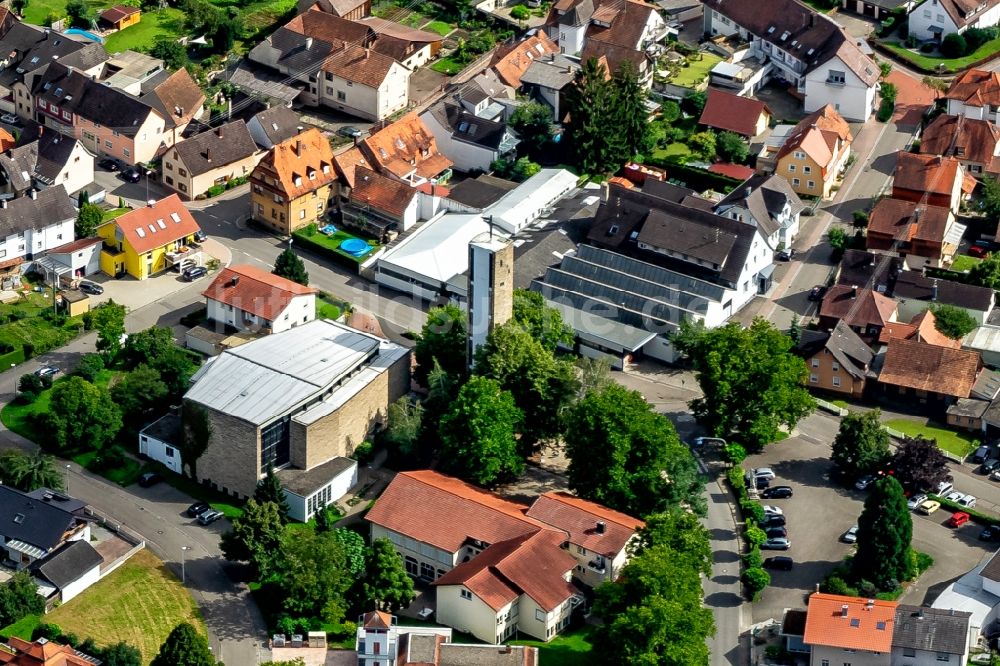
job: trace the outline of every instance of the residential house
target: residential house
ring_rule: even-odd
[[[885,393],[894,397],[911,400],[915,398],[919,403],[940,402],[946,407],[961,398],[970,398],[983,364],[979,352],[931,344],[918,340],[896,338],[888,341],[878,381]]]
[[[969,398],[959,398],[946,409],[946,422],[949,426],[974,432],[985,432],[988,418],[992,405],[991,401],[971,397]]]
[[[582,63],[594,58],[599,59],[603,56],[611,73],[617,73],[623,62],[630,61],[635,67],[640,85],[651,88],[655,61],[651,55],[653,46],[667,37],[668,31],[666,24],[655,4],[627,0],[623,3],[613,2],[597,2],[585,34],[585,43],[580,55]]]
[[[440,151],[435,136],[416,113],[408,113],[403,117],[366,137],[358,145],[362,155],[375,170],[382,174],[417,186],[429,181],[447,181],[453,162]]]
[[[927,0],[908,14],[908,34],[922,41],[927,40],[942,41],[946,35],[965,32],[968,28],[985,28],[996,26],[1000,19],[1000,0],[987,0],[980,2],[973,0]]]
[[[127,50],[113,54],[103,64],[97,79],[105,84],[125,91],[130,94],[138,96],[143,94],[143,85],[149,86],[171,77],[162,60],[137,51]]]
[[[355,20],[364,18],[371,14],[371,0],[298,0],[297,11],[300,14],[315,8],[341,18]]]
[[[284,235],[288,235],[300,228],[322,221],[328,208],[335,203],[336,174],[333,168],[333,154],[328,140],[319,130],[312,128],[273,146],[260,161],[251,175],[251,214],[253,219]]]
[[[869,372],[875,355],[870,347],[841,319],[831,329],[803,330],[796,346],[796,352],[803,357],[809,368],[809,387],[846,395],[856,399],[861,398],[865,390],[867,378],[875,376]]]
[[[351,190],[355,184],[355,175],[356,171],[360,166],[373,171],[372,166],[364,156],[360,149],[355,146],[345,151],[339,152],[333,156],[334,167],[339,180],[340,197],[345,200],[349,195]]]
[[[561,54],[549,54],[534,60],[520,78],[521,88],[527,95],[553,108],[553,121],[562,122],[566,117],[568,110],[565,105],[565,94],[572,84],[581,66],[578,60]],[[606,59],[603,64],[607,70]]]
[[[595,589],[604,582],[613,582],[628,559],[628,550],[635,542],[637,531],[646,525],[643,521],[564,492],[549,492],[537,497],[525,515],[568,533],[569,552],[577,561],[574,574],[577,580]]]
[[[641,86],[648,90],[652,87],[655,60],[651,55],[645,52],[594,39],[588,39],[580,56],[580,62],[585,63],[593,59],[598,61],[599,65],[603,66],[609,76],[618,72],[625,61],[631,62],[635,69],[638,81]]]
[[[543,31],[539,31],[518,42],[504,44],[497,48],[492,57],[489,66],[503,83],[515,89],[519,88],[521,84],[521,77],[528,69],[534,60],[550,54],[559,53],[559,48]]]
[[[951,115],[943,114],[938,116],[925,128],[920,140],[920,150],[922,154],[947,156],[957,158],[964,169],[975,177],[981,177],[985,172],[1000,173],[1000,166],[997,162],[997,157],[1000,153],[1000,127],[986,120],[970,119],[963,115]]]
[[[94,181],[94,155],[85,149],[80,141],[53,131],[29,143],[0,154],[0,192],[22,196],[32,188],[40,190],[60,183],[68,193],[74,194]]]
[[[165,70],[159,72],[142,83],[139,96],[140,100],[156,110],[165,120],[166,132],[158,153],[181,141],[188,126],[191,122],[202,117],[205,107],[206,98],[201,88],[184,67],[171,73]]]
[[[596,555],[606,558],[603,572],[592,566],[593,580],[613,580],[628,555],[619,556],[643,522],[558,492],[547,494],[528,507],[431,470],[399,473],[367,514],[373,538],[388,538],[402,557],[409,575],[433,583],[437,592],[437,621],[492,643],[501,643],[517,631],[547,641],[567,626],[573,609],[583,599],[570,581],[573,576],[584,581],[578,558],[586,558],[585,568],[596,561]],[[610,561],[621,562],[616,569]],[[604,531],[599,531],[603,515]]]
[[[223,268],[202,295],[206,297],[207,320],[242,331],[247,330],[264,333],[278,333],[316,319],[316,289],[302,285],[262,269],[246,264],[238,264]]]
[[[546,22],[546,30],[550,38],[558,44],[559,53],[575,56],[580,54],[584,46],[587,30],[590,25],[595,9],[595,0],[560,0],[553,4]]]
[[[758,100],[733,94],[716,88],[708,88],[704,110],[699,119],[699,124],[721,131],[729,131],[748,139],[758,136],[768,128],[772,115],[767,106]]]
[[[799,194],[824,198],[831,196],[833,187],[838,181],[849,159],[853,138],[849,126],[842,116],[831,106],[825,106],[806,117],[793,128],[775,156],[775,173],[789,181],[794,191]]]
[[[394,59],[412,72],[425,65],[439,53],[443,40],[442,36],[435,32],[425,31],[381,18],[370,16],[359,20],[358,22],[369,27],[375,33],[376,37],[373,47],[376,51]]]
[[[824,295],[819,311],[820,329],[832,329],[839,321],[843,321],[863,339],[877,340],[885,326],[897,319],[896,304],[893,300],[870,288],[839,284],[833,287]]]
[[[805,206],[786,180],[776,175],[757,174],[753,176],[737,187],[712,208],[716,214],[746,222],[760,228],[762,236],[771,248],[776,250],[781,247],[790,247],[799,230],[800,215]]]
[[[443,153],[452,159],[457,170],[465,172],[479,171],[484,172],[490,171],[493,161],[515,158],[519,138],[505,123],[493,121],[478,117],[461,107],[443,99],[430,108],[419,117],[434,136]]]
[[[194,377],[192,386],[184,396],[185,402],[203,410],[212,431],[208,444],[197,465],[197,480],[240,498],[250,497],[269,466],[274,467],[295,508],[295,518],[306,522],[315,512],[342,497],[358,473],[355,466],[344,460],[384,422],[388,406],[409,391],[410,352],[394,343],[329,320],[317,319],[227,350],[207,361]]]
[[[957,158],[918,154],[899,150],[897,154],[897,163],[893,175],[892,198],[905,200],[924,205],[945,207],[957,213],[963,197],[970,193],[975,185],[975,180],[967,174]]]
[[[877,201],[870,214],[867,231],[867,249],[877,253],[886,252],[902,258],[910,270],[922,270],[926,267],[941,267],[949,265],[957,251],[966,227],[956,223],[954,215],[948,207],[922,204],[900,199],[884,198]]]
[[[137,7],[122,5],[115,5],[99,13],[98,21],[105,30],[118,31],[139,23],[141,19],[141,10]]]
[[[178,474],[184,474],[184,470],[181,450],[181,439],[184,435],[183,422],[179,410],[173,407],[168,413],[148,425],[139,432],[139,453],[162,464],[171,471]],[[188,344],[190,348],[200,351],[195,346]]]
[[[408,230],[416,224],[419,216],[420,192],[403,182],[382,175],[363,166],[355,168],[355,181],[349,195],[349,205],[342,208],[345,223],[379,237],[388,230],[403,231]]]
[[[900,604],[896,608],[892,644],[892,663],[925,665],[934,664],[958,666],[968,663],[969,658],[971,613],[953,608],[931,608]]]
[[[736,36],[750,44],[750,55],[769,65],[768,79],[780,78],[794,85],[797,93],[804,97],[804,109],[808,114],[830,104],[842,117],[852,121],[866,121],[874,112],[880,73],[878,67],[847,32],[831,18],[796,0],[706,0],[704,12],[704,31],[706,35]]]
[[[142,280],[168,269],[182,270],[200,263],[200,248],[195,239],[201,228],[176,193],[157,201],[151,201],[147,206],[135,209],[100,226],[96,233],[105,240],[100,259],[101,271],[111,276],[121,276],[127,273],[137,279]]]
[[[7,273],[18,270],[19,265],[74,239],[74,225],[77,213],[64,187],[60,184],[40,191],[32,189],[24,196],[10,200],[0,199],[0,273]]]
[[[324,106],[369,120],[381,120],[408,106],[410,70],[392,57],[382,53],[373,46],[378,37],[370,25],[337,17],[314,6],[282,26],[250,51],[249,60],[276,70],[284,76],[295,78],[307,86],[299,96],[299,101],[309,106]]]
[[[900,339],[915,340],[923,343],[957,349],[962,347],[961,340],[949,338],[936,329],[936,318],[932,310],[929,309],[912,318],[908,324],[899,321],[888,324],[883,330],[879,338],[879,343],[886,344],[893,339]]]
[[[943,96],[946,103],[946,111],[948,115],[961,115],[972,120],[983,120],[995,124],[1000,124],[1000,73],[978,69],[969,69],[955,78]]]
[[[894,10],[902,8],[909,12],[915,3],[914,0],[841,0],[841,8],[847,11],[855,13],[859,15],[872,18],[878,21],[886,20]]]
[[[67,269],[69,274],[76,278],[94,274],[100,272],[100,257],[103,244],[103,239],[99,237],[91,237],[76,240],[53,248],[43,255],[52,260],[55,264],[63,269]],[[56,270],[60,275],[65,274],[65,270]]]
[[[162,160],[162,179],[165,185],[178,192],[183,199],[190,200],[201,196],[214,187],[223,187],[232,179],[247,179],[264,154],[258,147],[243,120],[236,120],[195,135],[175,145],[164,154]]]
[[[41,591],[53,590],[45,597],[49,603],[66,603],[87,589],[101,578],[101,567],[105,560],[89,541],[79,539],[64,543],[43,559],[34,562],[30,567],[31,574],[41,583]]]
[[[44,561],[65,544],[79,540],[90,543],[90,526],[89,522],[55,502],[47,501],[7,486],[0,485],[0,560],[8,567],[17,570],[22,570],[40,561]]]
[[[26,641],[16,636],[11,636],[6,643],[0,643],[0,664],[7,666],[94,666],[101,663],[95,658],[66,645],[52,642],[44,638],[40,638],[33,642]]]
[[[305,129],[298,114],[289,107],[276,105],[257,113],[246,123],[249,132],[259,147],[267,151],[275,145],[293,137]]]

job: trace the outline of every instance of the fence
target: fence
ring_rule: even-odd
[[[84,510],[86,516],[100,523],[107,529],[113,532],[124,541],[132,545],[130,549],[106,565],[102,565],[99,576],[103,578],[117,569],[137,552],[146,546],[145,540],[137,533],[124,526],[118,521],[87,506]]]
[[[849,410],[846,409],[834,404],[821,399],[813,397],[817,406],[838,416],[843,417],[849,415]]]

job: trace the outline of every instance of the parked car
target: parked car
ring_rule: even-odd
[[[202,513],[197,518],[198,523],[202,525],[208,525],[225,516],[222,512],[214,509],[210,509]]]
[[[996,541],[1000,540],[1000,526],[994,525],[990,525],[981,530],[978,536],[979,540],[988,541]]]
[[[117,172],[121,167],[119,162],[115,159],[109,157],[103,159],[99,161],[98,166],[109,171],[113,172]]]
[[[50,365],[46,365],[37,369],[34,373],[37,377],[44,378],[49,378],[53,377],[61,372],[61,371],[58,367]]]
[[[766,528],[783,526],[786,525],[786,518],[782,515],[765,515],[765,520],[762,526],[766,529]]]
[[[815,285],[810,291],[808,295],[808,300],[813,302],[822,300],[822,299],[828,289],[822,285]]]
[[[1000,481],[1000,469],[998,469],[991,473],[990,478],[991,480],[996,481]]]
[[[959,491],[953,491],[945,495],[944,499],[951,502],[958,502],[965,497],[965,494]]]
[[[780,499],[791,498],[793,495],[793,489],[788,486],[777,486],[768,488],[761,493],[761,497],[765,499]]]
[[[196,518],[203,513],[211,509],[210,505],[205,502],[199,501],[190,505],[186,511],[186,515],[192,518]]]
[[[841,539],[844,543],[853,544],[857,542],[857,537],[858,527],[859,526],[855,525],[846,532],[841,536]]]
[[[183,275],[184,279],[190,282],[206,275],[207,273],[207,268],[200,266],[196,266],[184,270]]]
[[[122,172],[122,177],[126,182],[133,183],[139,183],[142,177],[142,172],[137,168],[133,167],[129,167]]]
[[[776,557],[767,558],[763,563],[764,568],[788,571],[792,570],[794,563],[792,558],[787,556],[774,556]]]
[[[759,491],[766,489],[770,487],[770,481],[765,477],[753,477],[753,479],[747,479],[746,482],[748,486],[753,485]]]
[[[1000,459],[991,458],[984,461],[979,468],[979,472],[982,474],[987,474],[987,475],[1000,468]]]
[[[967,254],[973,257],[982,258],[986,257],[989,253],[988,249],[977,245],[973,245],[968,248]]]
[[[342,136],[349,138],[360,138],[364,133],[360,130],[352,126],[344,126],[337,130],[337,133]]]
[[[765,468],[757,468],[753,470],[754,476],[758,477],[764,477],[770,480],[774,480],[776,476],[771,468],[763,467]]]
[[[141,475],[138,480],[138,484],[142,487],[147,488],[160,483],[163,479],[159,474],[147,472]]]
[[[94,295],[101,295],[104,291],[103,287],[95,283],[87,281],[81,281],[79,285],[79,290],[87,294]]]
[[[966,494],[958,500],[957,499],[958,504],[966,508],[974,508],[977,502],[977,498],[970,494]]]
[[[787,250],[782,250],[776,253],[776,258],[780,261],[789,261],[793,258],[794,254],[794,249],[785,249]]]
[[[784,526],[774,526],[772,527],[767,527],[765,530],[766,535],[770,538],[783,538],[788,536],[787,528]]]
[[[938,496],[943,496],[952,491],[954,487],[952,483],[948,481],[944,481],[939,483],[935,491]]]
[[[933,500],[926,500],[918,506],[918,511],[925,515],[930,515],[937,511],[941,506],[940,502]]]
[[[200,229],[194,233],[194,240],[200,243],[203,242],[208,238],[204,231]]]
[[[855,484],[855,488],[862,491],[866,490],[875,483],[876,478],[872,475],[866,475],[857,480]]]
[[[982,463],[988,458],[990,449],[987,445],[983,445],[978,447],[972,456],[972,463]]]
[[[16,115],[7,113],[0,116],[0,121],[6,124],[17,126],[20,125],[20,119]]]
[[[946,521],[946,525],[953,528],[957,528],[969,522],[970,518],[969,514],[965,512],[956,512]]]
[[[907,503],[909,509],[913,510],[915,509],[928,498],[926,494],[920,493],[910,497]]]
[[[779,507],[771,505],[762,505],[766,516],[783,516],[783,510]]]
[[[789,539],[784,537],[777,537],[773,538],[769,538],[759,547],[763,550],[788,550],[791,544]]]

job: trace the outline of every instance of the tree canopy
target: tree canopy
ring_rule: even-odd
[[[292,247],[288,246],[282,253],[278,255],[273,268],[272,273],[278,276],[283,277],[299,284],[307,286],[309,282],[309,276],[302,259],[293,251]]]
[[[45,444],[60,452],[70,452],[100,449],[112,442],[122,426],[121,412],[106,388],[92,384],[79,377],[71,376],[55,385],[51,392],[50,409],[40,416],[42,427],[41,431]]]
[[[259,481],[255,489],[253,497],[258,503],[274,503],[278,508],[279,515],[283,523],[287,522],[287,518],[289,509],[285,497],[284,490],[280,481],[275,474],[273,466],[269,464],[266,471],[264,478]]]
[[[919,438],[906,438],[898,448],[893,458],[893,467],[897,480],[906,487],[913,490],[923,490],[935,488],[940,482],[952,480],[946,458],[934,440],[927,439]]]
[[[908,556],[912,535],[912,519],[902,487],[896,479],[890,476],[879,479],[866,499],[862,513],[858,520],[857,552],[852,561],[852,576],[856,581],[869,581],[882,591],[892,591],[906,578],[908,569]]]
[[[151,666],[217,666],[222,664],[216,661],[208,645],[206,638],[202,635],[190,624],[185,622],[175,627],[161,646],[157,656],[151,661]]]
[[[45,611],[45,599],[38,594],[38,589],[31,574],[26,570],[21,570],[16,572],[6,581],[0,585],[0,623],[4,626],[15,623],[30,615],[42,615]]]
[[[778,437],[782,426],[791,428],[814,409],[814,401],[804,386],[809,374],[805,362],[791,351],[792,343],[789,337],[761,318],[757,318],[747,329],[734,322],[712,330],[699,330],[693,334],[690,324],[682,324],[682,334],[674,338],[674,343],[692,362],[703,396],[690,402],[690,406],[697,419],[714,437],[727,437],[733,435],[748,448],[759,449]]]
[[[529,102],[516,108],[509,121],[509,125],[518,135],[521,141],[520,145],[526,148],[528,155],[536,159],[544,152],[551,140],[553,127],[552,116],[552,109],[545,104],[534,102]]]
[[[665,512],[652,514],[645,517],[645,526],[639,530],[637,539],[633,548],[634,554],[639,554],[651,548],[664,545],[674,552],[676,557],[689,564],[691,568],[707,576],[711,573],[712,551],[708,532],[697,515],[680,509],[673,509]]]
[[[231,529],[222,535],[220,545],[223,555],[227,560],[249,562],[253,570],[253,578],[257,580],[266,579],[277,569],[281,554],[281,545],[284,534],[284,529],[278,505],[272,502],[260,503],[251,497],[245,504],[241,515],[233,519]]]
[[[465,377],[467,366],[467,319],[465,314],[457,305],[449,304],[444,306],[433,308],[428,312],[427,320],[415,345],[414,352],[417,367],[414,371],[414,378],[421,386],[427,386],[428,376],[436,361],[449,376],[459,379]]]
[[[97,227],[103,222],[103,209],[98,205],[87,203],[83,203],[79,210],[75,224],[75,236],[78,238],[87,238],[95,236]]]
[[[880,423],[880,413],[878,409],[867,412],[853,412],[842,419],[837,435],[833,443],[831,458],[841,473],[847,480],[852,481],[863,475],[874,472],[886,463],[891,456],[889,436]]]
[[[374,540],[367,554],[364,581],[365,599],[377,609],[389,612],[395,612],[409,605],[415,597],[413,580],[407,573],[402,559],[390,541],[384,538],[379,538]]]
[[[963,338],[978,327],[976,320],[964,309],[946,304],[939,304],[931,308],[934,315],[936,330],[951,339],[958,340]]]
[[[64,486],[64,479],[62,471],[57,469],[54,458],[40,450],[30,454],[18,449],[7,449],[0,452],[0,483],[26,492],[30,492],[43,487],[55,490],[62,490]]]
[[[574,332],[571,326],[565,323],[559,311],[554,308],[547,306],[541,293],[528,290],[518,289],[514,291],[512,319],[550,352],[555,350],[558,344],[572,345],[574,338]]]
[[[92,325],[99,335],[94,348],[103,353],[110,359],[114,359],[122,348],[122,339],[125,335],[125,322],[126,310],[125,306],[115,303],[114,300],[109,300],[93,309],[89,314]]]
[[[283,607],[290,615],[302,617],[321,617],[325,623],[337,624],[342,621],[347,610],[345,596],[354,580],[348,571],[345,553],[333,531],[318,533],[312,530],[296,530],[286,532],[280,546],[281,566],[275,573],[276,581],[284,596]]]

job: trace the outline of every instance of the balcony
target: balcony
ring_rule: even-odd
[[[588,562],[587,567],[590,570],[594,572],[602,575],[606,573],[606,566],[603,560],[596,560]]]
[[[834,78],[830,77],[823,82],[827,85],[839,87],[845,87],[846,83],[845,79],[841,78]]]
[[[188,266],[198,264],[201,256],[201,246],[195,243],[183,246],[173,251],[167,251],[165,255],[167,268],[177,267],[181,270]]]

